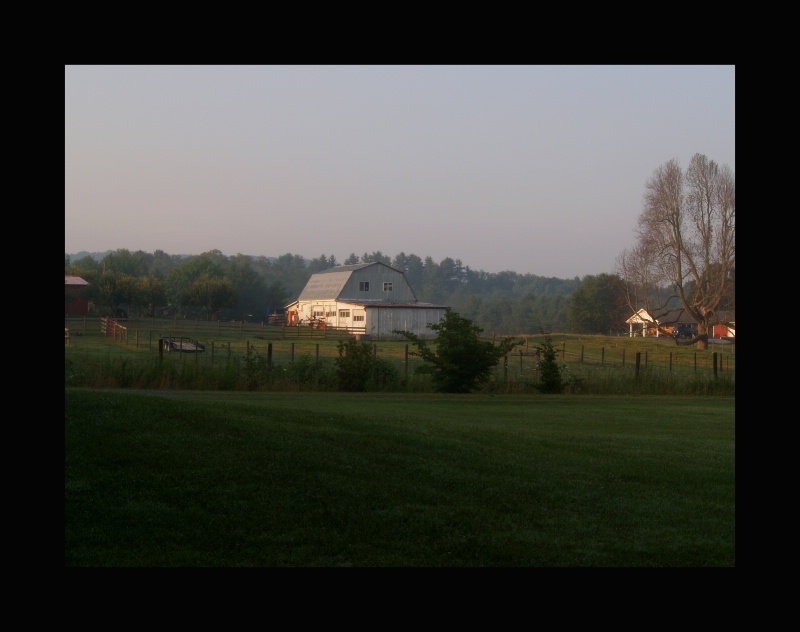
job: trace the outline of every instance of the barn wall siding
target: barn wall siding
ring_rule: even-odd
[[[403,273],[384,266],[373,266],[352,274],[339,295],[339,300],[378,300],[398,302],[412,302],[417,300],[413,292],[407,282]],[[362,282],[369,282],[369,291],[363,291],[359,289]],[[383,291],[384,283],[392,283],[392,291]]]
[[[368,308],[366,333],[383,339],[390,338],[403,338],[391,332],[395,330],[408,331],[425,338],[433,338],[435,333],[426,325],[430,323],[437,324],[444,318],[445,308],[421,308]]]

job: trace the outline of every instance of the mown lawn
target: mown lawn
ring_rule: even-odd
[[[65,566],[75,567],[735,567],[735,401],[733,397],[437,395],[309,393],[126,392],[65,388]]]

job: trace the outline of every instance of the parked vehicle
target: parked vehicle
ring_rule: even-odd
[[[672,336],[679,339],[686,339],[694,337],[697,334],[693,326],[689,324],[678,324],[673,327]]]

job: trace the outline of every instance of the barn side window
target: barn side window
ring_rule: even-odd
[[[355,323],[356,322],[364,322],[365,320],[365,316],[363,315],[354,315],[353,319]]]
[[[350,316],[350,310],[340,310],[339,313],[339,317],[342,318],[349,318]]]
[[[359,283],[359,291],[368,292],[370,288],[370,285],[368,281],[362,281],[360,282]]]
[[[383,285],[383,291],[387,292],[391,292],[393,289],[393,283],[391,282],[384,282]]]

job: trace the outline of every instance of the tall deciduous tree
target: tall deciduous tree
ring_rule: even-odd
[[[644,207],[636,229],[637,243],[634,249],[622,253],[617,261],[618,271],[628,284],[631,313],[643,306],[662,326],[674,323],[684,311],[697,322],[698,336],[693,341],[702,349],[706,348],[709,332],[719,319],[718,312],[732,296],[731,289],[735,281],[735,176],[727,165],[721,166],[700,154],[695,153],[685,174],[674,159],[657,168],[646,184]]]
[[[165,306],[167,301],[165,288],[163,282],[156,275],[150,275],[138,277],[136,285],[136,304],[144,308],[148,316],[155,316],[155,312],[156,308]]]
[[[235,290],[237,297],[235,308],[238,315],[243,318],[256,315],[259,319],[263,319],[263,314],[267,305],[264,302],[265,287],[263,278],[253,265],[251,257],[237,253],[236,257],[230,257],[225,272],[226,276]]]
[[[574,333],[597,334],[607,334],[624,329],[626,319],[629,315],[624,281],[618,275],[604,274],[586,276],[578,287],[569,297],[567,307],[567,323],[570,331]]]
[[[186,306],[184,299],[189,288],[197,279],[206,278],[222,279],[225,275],[223,267],[204,254],[187,259],[169,273],[165,281],[165,286],[168,298],[172,302]]]
[[[228,279],[213,278],[208,276],[202,276],[191,283],[183,296],[182,304],[198,306],[206,310],[208,320],[222,308],[229,308],[235,306],[237,298],[236,290]]]

